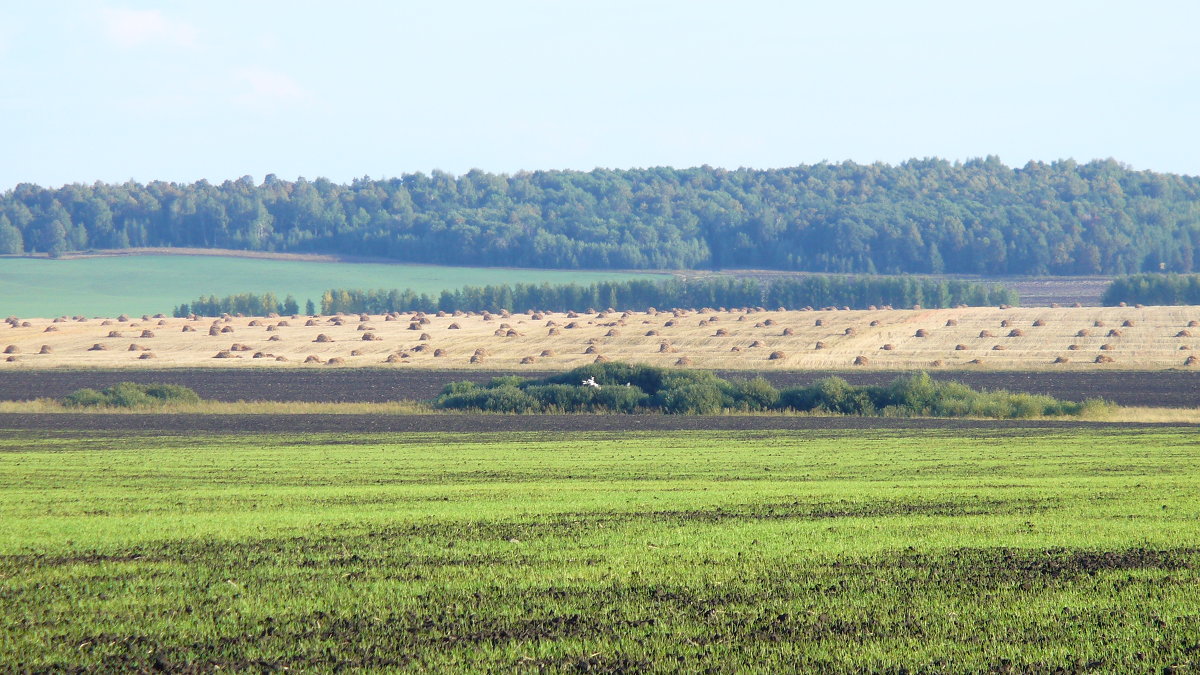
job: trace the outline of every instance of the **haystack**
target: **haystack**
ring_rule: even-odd
[[[885,344],[880,347],[880,349],[886,351],[890,351],[895,349],[894,345],[889,343],[890,344]]]
[[[645,336],[649,337],[654,336],[658,336],[661,334],[656,330],[650,330],[645,333]]]
[[[3,351],[4,354],[12,354],[19,353],[19,348],[15,345],[7,345]]]
[[[1107,337],[1122,337],[1122,332],[1117,329],[1110,329],[1107,334]]]
[[[914,333],[914,337],[919,338],[924,338],[928,337],[928,332],[924,329],[919,329]]]
[[[781,360],[786,358],[786,354],[781,351],[772,351],[768,357],[768,360]]]
[[[789,328],[784,328],[781,334],[783,336],[793,336],[795,332],[793,328],[787,327]]]
[[[526,356],[521,359],[519,363],[522,365],[526,365],[535,363],[536,359],[534,356]]]
[[[692,365],[692,360],[688,357],[684,356],[677,359],[674,364],[676,366],[688,366]]]
[[[815,343],[814,348],[816,350],[818,350],[826,348],[826,344],[823,342],[819,341]]]
[[[815,326],[818,327],[824,326],[824,322],[823,319],[816,319],[814,323]]]
[[[148,330],[143,330],[140,336],[142,338],[154,338],[155,336],[154,332]]]
[[[1053,364],[1063,364],[1068,363],[1070,359],[1067,357],[1059,356],[1054,359]]]
[[[1181,330],[1174,336],[1180,338],[1192,337],[1191,331],[1186,330]]]
[[[1008,348],[1003,345],[997,344],[992,347],[992,350],[997,351],[1002,351],[1007,349]]]
[[[1105,355],[1098,355],[1093,362],[1098,364],[1113,363],[1114,361],[1112,357]]]
[[[372,332],[364,332],[361,337],[361,341],[380,341],[383,339]]]
[[[1107,344],[1103,344],[1098,348],[1103,351],[1107,351],[1114,350],[1115,346],[1111,344],[1105,343]]]
[[[470,357],[469,363],[474,364],[478,364],[483,363],[484,357],[480,355],[476,354]]]
[[[1019,328],[1014,328],[1008,333],[1007,337],[1013,338],[1018,337],[1022,337],[1026,334]]]
[[[980,338],[990,338],[995,336],[989,331],[987,330],[981,330],[978,336]]]
[[[668,342],[660,343],[658,351],[660,353],[672,353],[676,351],[674,347]]]
[[[844,335],[848,336],[852,336],[856,335],[856,329],[853,327],[847,327],[844,331]]]
[[[57,332],[58,330],[57,326],[52,325],[48,325],[44,330],[43,332]]]
[[[322,363],[321,359],[315,355],[309,355],[304,359],[303,363],[307,364],[314,363],[318,363],[316,364]]]
[[[187,333],[188,332],[196,332],[196,329],[192,326],[188,325],[184,325],[182,328],[181,332]]]
[[[1122,327],[1134,327],[1135,323],[1131,320],[1126,320],[1122,322]]]
[[[869,324],[870,327],[877,327],[881,324],[879,320],[872,320]]]
[[[317,336],[313,341],[315,343],[327,343],[335,341],[327,335],[322,333]]]
[[[112,331],[109,331],[107,335],[108,338],[121,338],[123,334],[119,331],[114,331],[116,330]]]
[[[766,343],[759,340],[754,340],[748,347],[754,348],[758,348],[767,347]]]
[[[954,347],[955,351],[962,351],[967,349],[967,346],[964,344],[958,344]]]
[[[444,357],[448,355],[447,350],[439,348],[434,350],[433,357]]]
[[[1087,329],[1081,329],[1074,335],[1077,337],[1087,337],[1091,334],[1090,333]]]
[[[156,358],[155,354],[151,352],[144,352],[137,357],[141,360],[144,360]]]
[[[267,341],[281,341],[281,336],[275,335],[268,337]]]
[[[590,346],[585,349],[583,353],[586,354],[595,354],[599,352],[595,346]]]
[[[1188,366],[1197,365],[1195,364],[1200,363],[1200,358],[1194,355],[1190,355],[1184,360],[1183,365]]]
[[[559,335],[560,333],[560,329],[556,327],[552,327],[548,330],[547,335],[550,336]]]
[[[96,343],[86,351],[105,351],[109,348],[102,344]]]
[[[541,357],[552,357],[556,355],[555,351],[551,349],[544,349],[540,354]]]
[[[422,333],[417,340],[422,341],[428,341],[432,339],[430,334],[426,333]]]
[[[48,345],[42,345],[38,353],[41,354],[49,354],[53,353],[52,348]]]
[[[342,357],[333,357],[326,361],[325,365],[344,365],[346,360]]]
[[[728,331],[723,328],[718,328],[713,335],[713,337],[725,337],[729,335]]]
[[[869,360],[866,356],[858,355],[854,360],[853,365],[858,366],[864,366],[869,365]]]
[[[1038,319],[1034,321],[1032,325],[1035,327],[1041,327],[1046,326],[1046,322],[1042,319]]]
[[[1070,344],[1072,345],[1068,345],[1067,350],[1070,351],[1077,351],[1081,349],[1080,345],[1074,344]]]
[[[605,356],[601,355],[597,355],[593,362],[596,363],[603,363],[608,361],[609,359]]]
[[[944,325],[948,327],[953,326],[957,326],[959,322],[955,319],[948,319]]]
[[[231,333],[235,332],[233,327],[231,326],[225,326],[219,331],[222,333]]]
[[[223,359],[235,358],[234,354],[228,350],[221,350],[212,358]]]

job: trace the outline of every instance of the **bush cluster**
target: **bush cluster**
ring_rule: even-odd
[[[1117,277],[1111,283],[1102,297],[1102,303],[1107,306],[1115,306],[1121,303],[1155,305],[1193,305],[1200,304],[1200,274],[1168,274],[1148,273]]]
[[[457,382],[447,385],[434,402],[436,408],[508,413],[581,412],[712,414],[723,412],[794,411],[852,415],[1023,418],[1042,416],[1077,415],[1104,405],[1103,401],[1069,402],[1046,396],[1001,391],[976,391],[961,383],[935,381],[925,372],[900,376],[887,385],[853,386],[840,377],[825,377],[807,386],[778,390],[762,377],[745,380],[725,380],[708,371],[681,370],[613,362],[587,365],[553,377],[537,380],[513,376],[494,378],[488,383]],[[599,388],[581,384],[592,378]]]
[[[127,408],[150,407],[186,403],[198,403],[201,399],[195,391],[185,386],[169,384],[141,384],[130,382],[121,382],[99,391],[89,388],[78,389],[60,400],[62,404],[69,407],[114,407]]]

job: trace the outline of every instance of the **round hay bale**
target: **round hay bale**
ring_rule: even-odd
[[[342,357],[333,357],[326,361],[325,365],[344,365],[346,360]]]
[[[864,366],[869,365],[869,360],[866,356],[859,355],[853,360],[853,365],[858,366]]]
[[[1008,348],[1003,345],[997,344],[992,347],[992,350],[997,351],[1002,351],[1007,349]]]
[[[58,327],[53,325],[48,325],[44,330],[43,332],[56,332],[58,331]]]
[[[522,365],[532,364],[536,362],[536,358],[533,356],[525,356],[518,362]]]
[[[1013,328],[1007,335],[1007,337],[1013,338],[1017,337],[1021,337],[1025,335],[1023,331],[1018,328]]]
[[[713,335],[713,337],[725,337],[729,335],[728,331],[723,328],[718,328]]]
[[[675,366],[688,366],[692,365],[692,360],[688,357],[684,356],[677,359],[674,363]]]
[[[1094,363],[1099,364],[1113,363],[1114,361],[1112,357],[1105,355],[1099,355],[1095,358]]]
[[[303,363],[307,364],[314,363],[318,364],[322,363],[321,359],[315,355],[309,355],[304,359]]]
[[[268,341],[281,341],[281,337],[277,335],[273,335],[273,336],[268,337]]]
[[[1046,322],[1042,319],[1036,319],[1032,324],[1032,326],[1037,327],[1042,327],[1046,326]]]
[[[1067,350],[1070,351],[1077,351],[1081,349],[1080,345],[1074,344],[1070,344],[1072,345],[1068,345]]]
[[[1087,337],[1091,334],[1090,333],[1087,329],[1081,329],[1074,335],[1077,337]]]
[[[967,346],[964,344],[956,344],[955,348],[955,351],[962,351],[967,349]]]
[[[880,350],[887,351],[891,351],[895,349],[894,345],[889,343],[888,344],[881,345]]]
[[[152,352],[142,352],[138,357],[140,360],[144,360],[156,358],[156,355]]]
[[[789,328],[784,328],[781,334],[783,336],[793,336],[795,332],[793,328],[787,327]]]
[[[317,336],[313,341],[315,343],[328,343],[335,341],[327,335],[322,333]]]
[[[182,328],[181,332],[185,333],[192,332],[196,332],[196,329],[192,326],[188,325],[184,325]]]
[[[48,345],[42,345],[38,353],[41,354],[49,354],[53,353],[52,348]]]
[[[1200,362],[1200,358],[1194,355],[1190,355],[1184,360],[1183,365],[1186,366],[1190,366],[1195,365]]]
[[[4,354],[14,354],[19,353],[19,348],[15,345],[7,345],[3,351]]]
[[[434,350],[433,357],[444,357],[448,355],[447,350],[439,348]]]
[[[1111,344],[1105,343],[1107,344],[1102,344],[1099,348],[1100,350],[1105,351],[1110,351],[1115,349],[1115,346]]]
[[[914,337],[919,338],[924,338],[928,337],[928,332],[924,329],[919,329],[914,333]]]
[[[766,343],[759,340],[754,340],[748,347],[754,348],[758,348],[767,347]]]
[[[122,338],[122,332],[113,330],[108,332],[107,337],[110,338]]]
[[[1122,322],[1121,326],[1124,327],[1134,327],[1135,323],[1131,320],[1126,320]]]
[[[86,351],[105,351],[108,349],[107,346],[97,343],[91,347]]]
[[[819,341],[815,343],[814,348],[816,350],[826,349],[826,344],[821,341]]]
[[[234,354],[228,350],[221,350],[212,358],[220,359],[224,359],[235,358]]]
[[[235,332],[234,328],[228,325],[223,327],[220,331],[222,333],[231,333]]]
[[[143,330],[140,336],[142,338],[155,338],[155,333],[147,329],[148,330]]]
[[[955,319],[948,319],[944,325],[948,327],[953,326],[957,326],[959,322]]]
[[[594,354],[598,353],[598,352],[597,348],[593,345],[586,348],[583,353],[586,354]]]
[[[989,331],[987,330],[981,330],[978,336],[980,338],[990,338],[995,336]]]
[[[786,354],[781,351],[772,351],[768,357],[768,360],[781,360],[786,358]]]
[[[1107,337],[1122,337],[1122,332],[1117,329],[1110,329],[1107,334]]]
[[[1059,356],[1054,359],[1053,364],[1064,364],[1069,362],[1071,360],[1067,357],[1063,356]]]

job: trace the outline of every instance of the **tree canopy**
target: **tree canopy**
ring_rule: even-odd
[[[938,159],[912,160],[899,165],[830,163],[766,170],[708,168],[522,172],[510,175],[473,170],[459,177],[437,171],[383,180],[358,179],[345,186],[325,179],[286,181],[269,174],[260,185],[248,177],[222,183],[74,184],[52,189],[24,183],[0,196],[0,252],[62,253],[73,250],[158,246],[331,253],[425,263],[552,268],[643,269],[771,269],[845,273],[1123,274],[1162,269],[1171,272],[1200,271],[1200,178],[1132,170],[1115,161],[1032,163],[1012,169],[992,157],[957,164]]]

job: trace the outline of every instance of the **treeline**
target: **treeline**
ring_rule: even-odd
[[[323,292],[318,309],[322,314],[349,313],[378,314],[403,311],[444,312],[467,311],[566,311],[608,307],[637,310],[653,307],[733,307],[762,306],[792,309],[829,306],[863,308],[871,306],[924,307],[937,308],[961,305],[982,306],[1019,303],[1017,293],[999,285],[956,280],[905,277],[844,277],[816,275],[764,281],[723,276],[692,280],[672,279],[663,281],[645,280],[609,281],[590,284],[530,284],[469,286],[443,291],[435,297],[408,289],[331,289]],[[223,297],[205,296],[173,308],[174,316],[238,314],[263,316],[270,313],[297,314],[300,309],[291,294],[281,303],[273,293],[259,295],[247,293]],[[304,312],[314,315],[318,307],[309,299]]]
[[[270,175],[259,185],[249,178],[222,182],[69,185],[52,189],[24,183],[0,195],[0,253],[63,253],[74,250],[159,246],[332,253],[441,264],[553,268],[696,269],[754,268],[842,273],[1087,274],[1123,274],[1162,269],[1174,272],[1200,271],[1200,178],[1132,170],[1115,161],[1032,163],[1012,169],[991,157],[957,164],[937,159],[911,160],[900,165],[840,163],[767,170],[709,168],[523,172],[510,175],[473,170],[462,176],[417,173],[386,180],[359,179],[345,186],[324,179],[285,181]]]
[[[1048,396],[997,391],[979,392],[961,383],[934,381],[926,372],[902,376],[883,386],[855,386],[838,377],[823,378],[807,386],[778,390],[762,377],[738,382],[720,378],[710,371],[671,369],[620,363],[593,364],[540,380],[511,376],[495,378],[483,385],[467,381],[449,383],[434,401],[435,408],[510,413],[606,412],[619,413],[715,414],[724,411],[758,412],[765,411],[795,411],[855,415],[1020,418],[1077,414],[1104,409],[1106,403],[1096,400],[1079,403],[1063,401]]]
[[[216,295],[201,296],[190,303],[185,303],[173,308],[173,317],[187,317],[193,314],[204,316],[220,316],[224,314],[255,316],[266,316],[270,314],[278,314],[291,315],[299,313],[300,308],[295,298],[290,294],[281,302],[274,293],[255,294],[251,293],[243,293],[218,298]],[[306,307],[307,314],[315,314],[315,303],[309,300]]]
[[[735,307],[760,306],[793,309],[828,306],[863,308],[873,305],[947,307],[963,304],[975,306],[1018,304],[1017,293],[1003,287],[959,280],[906,277],[838,277],[822,275],[764,281],[726,277],[715,277],[688,281],[677,279],[663,281],[641,280],[599,282],[587,285],[569,284],[524,284],[469,287],[443,291],[436,298],[409,290],[330,289],[321,296],[320,311],[326,315],[338,312],[376,314],[395,311],[568,311],[588,308],[642,310],[651,307]]]
[[[1151,273],[1118,277],[1109,285],[1102,297],[1102,304],[1113,307],[1122,303],[1131,304],[1160,305],[1200,305],[1200,275],[1158,274]]]

